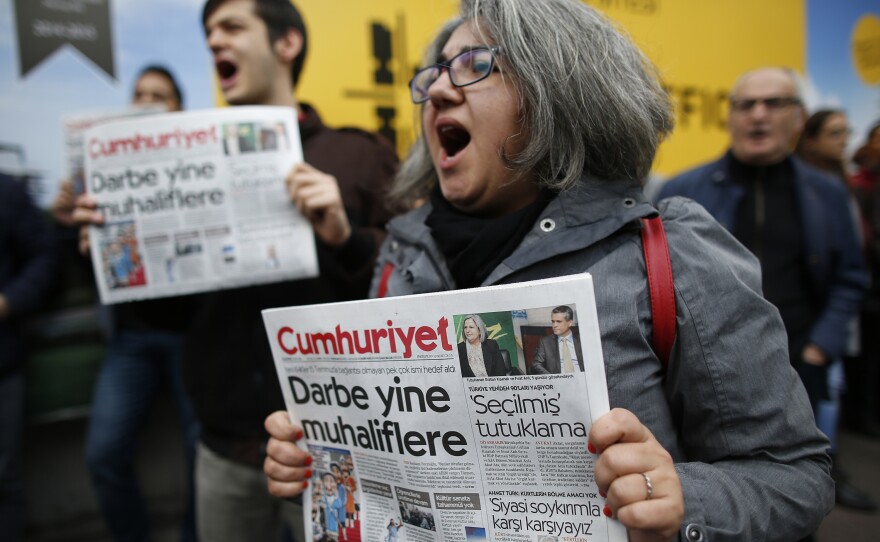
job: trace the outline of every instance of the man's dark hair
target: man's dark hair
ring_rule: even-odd
[[[165,78],[170,82],[174,95],[178,102],[181,109],[184,109],[184,99],[182,91],[175,78],[168,68],[157,64],[149,65],[141,69],[134,81],[139,81],[143,76],[150,73],[159,75]]]
[[[296,88],[307,54],[308,42],[306,29],[304,21],[300,13],[290,0],[253,0],[255,14],[263,21],[266,26],[270,45],[286,34],[288,30],[292,28],[298,31],[302,37],[302,45],[301,50],[294,60],[291,68],[292,84]],[[203,28],[206,24],[208,19],[226,0],[207,0],[204,6],[202,16]]]
[[[573,319],[573,313],[572,309],[568,306],[559,306],[555,308],[551,311],[551,315],[554,314],[563,314],[565,320],[570,321]]]

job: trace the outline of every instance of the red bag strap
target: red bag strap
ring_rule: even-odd
[[[641,233],[643,248],[647,271],[651,305],[653,328],[652,345],[665,371],[669,360],[676,333],[676,308],[673,276],[665,231],[659,215],[654,217],[641,219],[642,226]]]
[[[379,284],[376,297],[379,298],[383,298],[387,296],[388,283],[392,274],[394,270],[394,265],[390,262],[388,262],[384,265]]]

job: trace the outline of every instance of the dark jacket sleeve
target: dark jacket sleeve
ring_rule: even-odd
[[[336,153],[344,151],[346,158],[343,164],[338,158],[338,154],[330,156],[326,150],[321,156],[310,158],[315,166],[334,175],[339,183],[344,203],[352,230],[349,240],[342,247],[332,248],[318,242],[322,273],[327,273],[353,285],[362,298],[367,290],[378,251],[385,237],[385,224],[392,217],[385,203],[389,187],[398,166],[398,160],[393,148],[383,138],[358,130],[345,129],[337,131],[339,146]],[[329,266],[327,255],[333,263]]]
[[[482,344],[484,363],[486,367],[488,376],[506,376],[507,372],[500,350],[500,348],[495,340],[491,339],[486,339]]]
[[[543,337],[539,342],[538,346],[536,350],[535,356],[530,368],[530,374],[551,374],[546,365],[547,362],[546,341]]]
[[[816,231],[819,226],[808,219],[806,223],[812,231],[807,234],[817,236],[828,235],[826,254],[811,255],[810,266],[822,266],[814,280],[827,288],[823,308],[811,331],[810,341],[820,347],[830,358],[838,358],[844,355],[848,341],[850,322],[858,313],[862,298],[868,286],[869,276],[856,226],[857,222],[848,193],[840,185],[828,182],[820,186],[816,194],[825,193],[820,197],[828,223],[826,232]]]
[[[472,370],[471,370],[467,360],[467,356],[466,347],[464,342],[460,342],[457,347],[459,358],[461,373],[462,378],[469,378],[474,376]]]
[[[40,210],[33,205],[22,185],[7,178],[0,181],[8,186],[1,192],[5,194],[0,200],[5,208],[3,213],[8,219],[6,245],[0,248],[4,276],[11,270],[8,282],[5,276],[0,291],[6,297],[13,315],[18,316],[29,314],[37,310],[48,296],[55,280],[56,260],[51,232]],[[8,266],[15,266],[15,269],[6,269]]]

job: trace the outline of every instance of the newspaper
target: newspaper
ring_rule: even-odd
[[[82,194],[85,190],[85,174],[84,170],[85,156],[85,148],[84,137],[86,130],[101,123],[116,119],[165,112],[165,107],[157,105],[144,106],[88,111],[65,115],[62,120],[62,127],[64,139],[65,159],[68,178],[71,182],[76,195]]]
[[[85,131],[86,190],[97,200],[106,220],[103,226],[91,228],[91,256],[103,304],[176,295],[317,276],[318,264],[312,227],[289,200],[284,181],[294,163],[302,160],[301,142],[291,107],[237,107],[184,113],[169,113],[102,123]]]
[[[303,427],[307,443],[300,443],[313,457],[313,474],[303,498],[308,540],[427,541],[626,541],[625,528],[602,514],[604,503],[593,478],[594,457],[585,450],[592,421],[609,410],[605,376],[591,276],[586,274],[518,284],[406,297],[266,310],[263,317],[290,418]],[[572,309],[575,324],[570,329],[581,346],[583,371],[557,374],[530,374],[539,340],[550,334],[551,311],[562,304]],[[467,353],[463,324],[477,320],[468,316],[476,315],[485,324],[487,338],[508,354],[510,366],[496,376],[462,378],[466,366],[479,373]]]

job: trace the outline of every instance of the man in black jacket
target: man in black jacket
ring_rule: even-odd
[[[353,299],[366,297],[375,256],[384,234],[383,226],[389,216],[384,207],[384,193],[398,162],[392,148],[375,136],[355,129],[335,130],[324,126],[314,108],[299,102],[295,95],[308,44],[306,28],[299,13],[288,0],[208,0],[203,11],[203,23],[223,96],[231,105],[280,105],[292,107],[298,115],[305,162],[295,165],[287,180],[291,201],[310,220],[315,231],[320,273],[318,278],[214,292],[204,296],[188,333],[184,364],[188,388],[202,426],[202,442],[198,452],[197,485],[200,536],[207,541],[270,540],[282,516],[295,526],[295,536],[303,540],[301,508],[270,497],[262,470],[267,436],[262,424],[268,413],[285,407],[260,313],[261,309]]]

